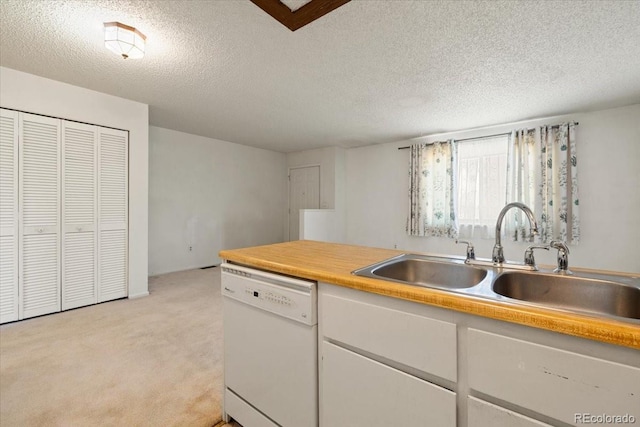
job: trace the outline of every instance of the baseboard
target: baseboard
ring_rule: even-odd
[[[172,273],[176,273],[193,270],[203,269],[207,269],[216,267],[220,266],[220,262],[217,263],[212,265],[200,265],[183,268],[176,270],[167,271],[150,273],[148,275],[149,278],[157,276],[159,276]]]
[[[135,299],[147,296],[149,296],[149,292],[147,291],[144,292],[128,296],[129,299]]]

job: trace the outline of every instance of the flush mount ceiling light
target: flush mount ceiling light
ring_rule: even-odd
[[[146,37],[139,31],[135,28],[118,22],[106,22],[104,25],[105,45],[108,49],[121,56],[125,59],[130,58],[134,59],[143,58],[145,51],[145,45]]]

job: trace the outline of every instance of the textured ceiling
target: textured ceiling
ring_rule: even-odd
[[[640,1],[352,1],[293,33],[248,0],[223,1],[23,0],[0,0],[0,65],[149,104],[151,125],[284,152],[334,145],[349,147],[399,140],[417,136],[559,114],[640,103]],[[102,40],[102,22],[119,21],[137,28],[148,37],[147,54],[142,60],[123,60],[104,48]]]

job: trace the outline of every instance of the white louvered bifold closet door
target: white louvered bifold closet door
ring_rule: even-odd
[[[128,231],[128,132],[104,128],[98,128],[98,155],[99,159],[98,196],[98,222],[99,226],[98,247],[98,301],[102,302],[128,296],[127,265]]]
[[[60,120],[21,113],[20,118],[19,188],[20,192],[19,196],[21,209],[20,272],[20,319],[60,311],[60,197]]]
[[[18,113],[13,111],[1,109],[0,114],[0,323],[18,320],[19,316],[18,255],[19,251],[18,240],[19,233],[18,222]]]
[[[62,121],[62,222],[63,226],[62,243],[62,310],[70,309],[97,303],[97,181],[96,177],[97,157],[97,127],[73,122]]]

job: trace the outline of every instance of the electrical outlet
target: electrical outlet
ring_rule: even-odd
[[[394,244],[394,249],[397,249],[397,244]]]
[[[189,250],[191,253],[192,249],[192,246],[189,246]]]

